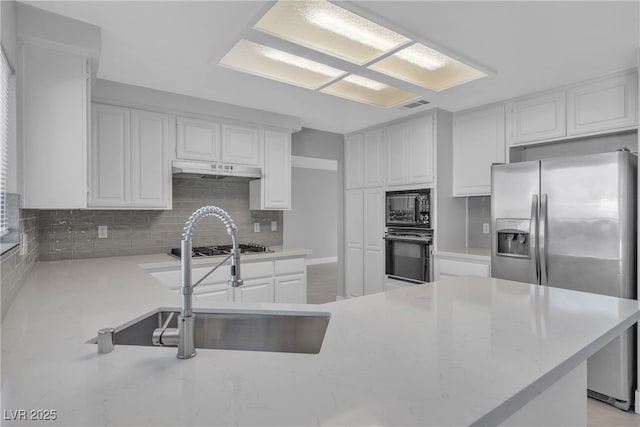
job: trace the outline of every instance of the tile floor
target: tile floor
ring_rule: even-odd
[[[624,412],[612,406],[594,399],[588,398],[587,411],[588,427],[640,427],[640,414],[637,414],[632,411]]]
[[[311,304],[322,304],[328,302],[336,301],[336,286],[337,263],[329,263],[324,264],[312,265],[307,267],[307,279],[308,283],[307,296],[307,302]],[[588,422],[588,427],[640,427],[640,415],[636,414],[632,411],[624,412],[612,406],[590,398],[588,398],[587,408]]]

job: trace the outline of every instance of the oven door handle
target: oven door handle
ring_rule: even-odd
[[[420,243],[427,243],[427,244],[431,242],[431,237],[425,238],[418,237],[404,236],[384,236],[383,238],[384,240],[395,241],[415,242]]]

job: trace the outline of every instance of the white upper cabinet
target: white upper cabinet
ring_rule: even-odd
[[[168,114],[160,113],[95,103],[92,108],[92,126],[90,186],[89,206],[93,208],[164,209],[171,209],[171,179],[168,132]]]
[[[383,152],[382,129],[376,129],[348,136],[345,140],[346,176],[346,188],[378,187],[384,185],[383,162]]]
[[[408,180],[407,155],[406,156],[407,149],[406,126],[403,124],[394,124],[384,127],[384,136],[386,148],[387,160],[387,181],[388,185],[399,185],[406,184]]]
[[[511,101],[508,108],[507,132],[508,146],[514,146],[545,142],[552,142],[569,139],[581,136],[601,134],[635,129],[638,123],[637,114],[637,99],[638,85],[637,70],[633,69],[608,75],[540,94],[536,94]]]
[[[264,155],[263,178],[259,180],[254,180],[250,182],[250,210],[287,210],[291,209],[291,133],[288,131],[272,129],[264,129]]]
[[[363,151],[362,155],[363,163],[363,187],[375,187],[384,185],[383,160],[383,144],[382,129],[376,129],[363,134]]]
[[[221,161],[224,163],[230,163],[258,167],[260,164],[260,155],[259,132],[258,128],[236,124],[222,123],[221,130],[222,135],[221,154]]]
[[[357,134],[346,137],[345,141],[346,187],[347,189],[363,187],[363,166],[362,162],[363,150],[363,141],[364,139],[363,134]]]
[[[615,129],[634,128],[637,124],[637,71],[633,70],[608,76],[573,86],[568,89],[568,135],[576,135],[595,133]]]
[[[511,128],[509,133],[510,137],[510,145],[515,145],[564,137],[566,134],[566,92],[563,90],[543,94],[520,99],[512,102],[509,107]]]
[[[89,207],[110,207],[125,206],[130,203],[130,132],[130,109],[122,107],[100,104],[92,104],[92,127],[90,175],[90,194]]]
[[[38,209],[74,209],[87,207],[87,153],[89,141],[90,76],[87,57],[25,42],[21,47],[22,71],[20,85],[22,94],[20,103],[22,120],[22,207]]]
[[[169,153],[168,126],[168,114],[138,110],[133,109],[131,113],[131,201],[132,207],[157,208],[171,208],[170,194],[171,176]]]
[[[409,183],[432,183],[434,180],[434,121],[432,116],[428,116],[412,120],[407,123],[407,150],[408,179]]]
[[[433,116],[426,116],[400,123],[389,125],[384,128],[384,135],[387,157],[387,185],[426,184],[434,182],[434,121]]]
[[[453,174],[454,196],[489,195],[491,191],[491,163],[503,163],[505,159],[505,109],[503,105],[479,109],[454,114],[453,122]]]
[[[192,118],[182,117],[177,117],[177,139],[176,158],[183,160],[198,160],[216,162],[220,162],[220,127],[219,123]]]

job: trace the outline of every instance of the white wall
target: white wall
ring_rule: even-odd
[[[311,263],[323,261],[328,262],[336,262],[338,255],[338,217],[337,160],[322,162],[328,166],[334,165],[332,170],[303,167],[292,167],[292,210],[284,212],[283,223],[283,242],[285,246],[310,249],[312,252],[308,259]],[[299,157],[296,159],[309,159]]]
[[[344,256],[344,185],[344,135],[306,128],[292,135],[292,156],[336,161],[337,165],[336,178],[335,184],[329,184],[335,188],[336,199],[335,210],[337,218],[337,226],[335,231],[337,236],[337,253],[338,261],[336,282],[338,296],[344,296],[344,266],[343,262]],[[283,222],[284,234],[287,234],[287,221],[292,222],[292,217],[287,218],[286,213]],[[295,218],[296,213],[295,208],[291,212]],[[283,235],[285,245],[287,237]],[[291,203],[296,203],[294,196]]]

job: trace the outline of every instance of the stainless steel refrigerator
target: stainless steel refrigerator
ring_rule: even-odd
[[[491,273],[493,277],[626,298],[636,298],[636,183],[637,157],[627,151],[497,165],[492,165],[492,195],[491,202],[492,246]],[[632,404],[635,375],[635,327],[630,329],[591,357],[587,361],[589,395],[624,409]]]

